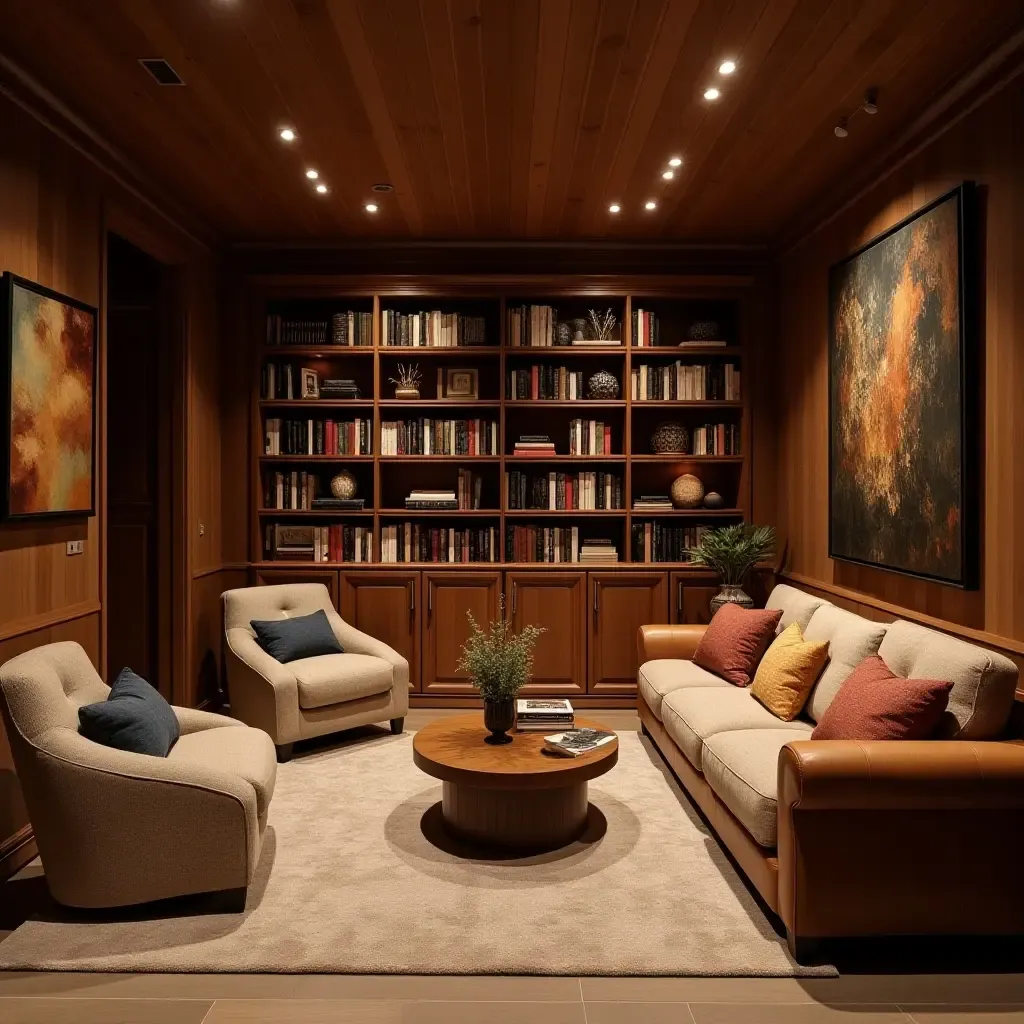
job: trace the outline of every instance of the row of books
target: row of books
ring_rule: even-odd
[[[580,400],[585,397],[583,371],[570,371],[566,366],[542,365],[533,365],[529,367],[510,370],[506,380],[506,398],[512,400],[542,399],[560,401]]]
[[[708,527],[704,525],[667,525],[655,522],[633,523],[631,534],[631,549],[633,562],[684,562],[690,560],[690,550],[699,544],[701,536]]]
[[[270,313],[267,318],[266,340],[268,345],[280,345],[366,347],[372,346],[372,312],[348,311],[335,312],[330,318],[298,319]]]
[[[538,563],[574,563],[580,561],[579,526],[567,526],[511,525],[506,527],[505,544],[505,559],[509,562]]]
[[[740,453],[741,426],[737,423],[720,423],[703,425],[693,428],[691,438],[691,455],[736,455]]]
[[[513,347],[598,346],[616,348],[622,345],[621,338],[603,339],[575,337],[576,332],[565,322],[559,331],[558,310],[550,305],[532,304],[507,308],[507,344]]]
[[[442,563],[496,562],[499,558],[498,526],[477,526],[461,528],[437,527],[408,521],[381,527],[381,562],[387,563],[429,562]]]
[[[455,313],[446,313],[436,310],[408,314],[386,309],[381,312],[381,337],[383,346],[426,347],[464,347],[486,345],[486,322],[484,317]]]
[[[631,397],[633,401],[660,400],[707,401],[712,400],[738,401],[740,397],[740,371],[734,363],[714,364],[685,364],[678,360],[673,364],[661,366],[642,364],[632,369],[631,378]]]
[[[264,454],[273,456],[280,455],[372,455],[372,420],[368,418],[358,418],[348,421],[302,419],[285,419],[269,416],[265,421]]]
[[[619,509],[623,507],[623,491],[621,476],[601,471],[583,471],[576,473],[552,472],[545,474],[529,474],[518,470],[505,473],[506,507],[510,509],[573,510]]]
[[[265,533],[265,550],[268,559],[288,561],[343,562],[367,563],[373,561],[373,531],[370,527],[335,524],[327,526],[317,526],[278,524],[268,524]]]
[[[444,419],[419,418],[402,421],[381,423],[381,452],[382,456],[417,455],[497,455],[499,451],[499,426],[497,421],[478,419]]]
[[[586,419],[575,419],[570,422],[569,455],[613,455],[611,425],[598,421]]]
[[[267,509],[286,510],[311,510],[319,486],[315,475],[304,470],[297,470],[289,472],[281,472],[265,473],[264,480],[263,507]]]

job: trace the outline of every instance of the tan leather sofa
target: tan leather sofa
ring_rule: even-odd
[[[228,646],[227,669],[231,714],[249,725],[266,731],[272,738],[281,761],[290,759],[293,742],[359,726],[390,721],[392,732],[401,733],[409,702],[409,666],[405,658],[381,641],[363,633],[344,621],[333,607],[328,590],[321,584],[291,584],[237,589],[223,593],[226,641]],[[298,660],[283,665],[258,646],[250,621],[279,619],[310,614],[323,609],[345,653]]]
[[[813,956],[815,940],[884,935],[1024,935],[1024,895],[1019,884],[1020,836],[1024,836],[1024,743],[999,740],[1013,706],[1017,668],[1004,657],[904,620],[882,625],[781,584],[772,591],[767,607],[783,609],[779,630],[796,620],[809,640],[828,641],[830,657],[800,719],[788,723],[777,718],[749,693],[705,671],[690,661],[706,626],[650,625],[639,630],[638,708],[642,725],[765,902],[784,922],[791,949],[798,958]],[[943,738],[920,742],[810,740],[810,733],[848,675],[863,658],[878,653],[896,675],[953,680]]]
[[[277,770],[273,745],[266,734],[223,716],[174,707],[182,734],[167,758],[130,753],[96,743],[79,734],[78,707],[106,700],[109,690],[78,643],[61,642],[34,649],[7,662],[0,670],[0,707],[49,889],[57,902],[77,908],[112,908],[189,894],[230,890],[233,908],[241,910],[258,862]]]

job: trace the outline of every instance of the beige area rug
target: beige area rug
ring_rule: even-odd
[[[0,943],[0,968],[132,972],[319,972],[338,973],[781,976],[835,974],[834,968],[805,969],[797,965],[651,746],[633,732],[622,734],[618,766],[590,784],[591,826],[583,840],[558,853],[511,860],[466,859],[435,845],[440,784],[412,765],[411,736],[379,736],[307,755],[280,767],[263,855],[244,915],[216,914],[111,920],[32,919]]]

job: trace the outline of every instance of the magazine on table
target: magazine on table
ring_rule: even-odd
[[[611,742],[616,738],[614,733],[602,730],[590,728],[580,728],[545,736],[545,750],[554,755],[566,757],[577,757],[591,752]]]

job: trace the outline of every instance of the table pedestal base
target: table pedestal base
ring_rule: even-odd
[[[513,849],[545,850],[565,846],[579,838],[586,829],[588,814],[588,792],[587,781],[560,788],[522,790],[486,789],[472,787],[446,781],[443,785],[442,816],[446,830],[456,839],[470,844]]]

